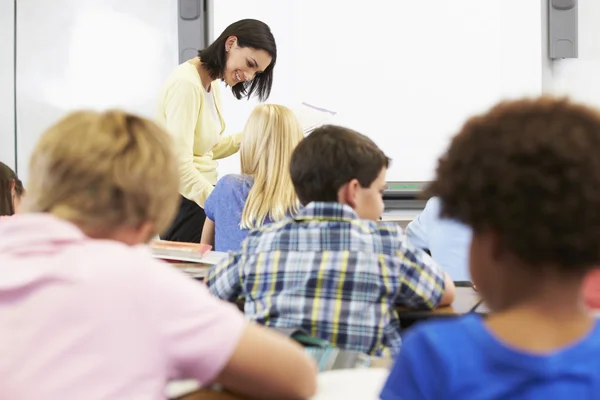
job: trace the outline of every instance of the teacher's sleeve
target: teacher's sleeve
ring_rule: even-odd
[[[237,133],[239,134],[223,136],[219,142],[214,146],[212,150],[214,159],[220,159],[225,158],[234,154],[239,151],[242,135],[241,133]]]
[[[170,89],[165,102],[166,129],[170,132],[174,139],[175,151],[179,162],[180,184],[180,193],[185,197],[204,207],[204,202],[213,189],[213,185],[194,167],[194,152],[193,154],[195,129],[197,122],[202,99],[202,94],[199,87],[186,80],[179,80]]]

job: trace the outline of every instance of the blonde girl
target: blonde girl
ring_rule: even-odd
[[[241,168],[241,175],[227,175],[218,181],[213,191],[206,200],[205,207],[207,217],[200,242],[213,245],[216,251],[234,251],[239,249],[241,243],[249,230],[265,224],[278,221],[297,212],[299,204],[289,173],[289,165],[292,153],[296,146],[303,138],[303,130],[292,111],[284,106],[267,104],[258,106],[254,109],[245,126],[240,150]]]

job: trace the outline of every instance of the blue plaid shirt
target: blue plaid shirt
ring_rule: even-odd
[[[302,328],[312,335],[329,341],[336,347],[364,352],[373,355],[394,357],[401,348],[400,328],[395,308],[398,304],[414,308],[430,309],[437,306],[444,292],[444,273],[425,252],[410,245],[405,239],[399,226],[392,223],[379,223],[360,219],[353,209],[339,203],[310,203],[295,217],[251,231],[243,243],[241,251],[230,254],[228,259],[210,271],[207,284],[214,295],[229,301],[245,297],[245,313],[248,318],[266,326],[285,328]]]

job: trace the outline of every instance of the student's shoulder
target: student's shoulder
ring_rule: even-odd
[[[218,180],[215,188],[228,188],[230,189],[249,188],[252,186],[252,178],[244,175],[236,174],[227,174]]]
[[[248,236],[257,237],[270,234],[287,234],[291,230],[296,229],[296,225],[293,217],[286,217],[281,220],[271,223],[262,225],[262,226],[255,228],[250,231]]]
[[[366,221],[383,237],[389,237],[394,238],[403,236],[403,229],[397,222],[383,221],[374,222],[370,221]]]
[[[583,341],[583,346],[591,348],[589,349],[595,353],[600,351],[600,315],[596,315],[595,325],[593,330],[586,340]],[[598,362],[600,365],[600,360]]]
[[[420,350],[432,354],[437,354],[437,357],[450,360],[456,359],[458,352],[467,352],[474,347],[476,342],[473,338],[475,332],[481,328],[482,321],[480,316],[474,315],[468,315],[463,317],[450,319],[443,319],[435,321],[421,323],[411,329],[403,340],[403,348],[416,351]]]
[[[426,212],[432,213],[438,215],[440,211],[441,207],[441,201],[439,197],[434,196],[434,197],[429,198],[429,199],[426,203],[424,210]]]
[[[363,220],[361,223],[366,225],[372,232],[373,240],[379,241],[384,253],[393,253],[399,249],[400,249],[404,235],[402,227],[398,224],[394,222],[386,222],[380,221],[376,222]]]
[[[476,322],[472,316],[455,319],[448,319],[421,323],[411,328],[403,338],[402,348],[381,394],[381,399],[403,399],[472,398],[468,396],[456,396],[454,388],[463,386],[463,379],[472,379],[473,367],[478,368],[476,359],[484,352],[477,350],[468,332],[472,324]],[[430,384],[435,381],[435,385]]]
[[[232,174],[228,174],[219,179],[216,184],[211,195],[214,198],[210,200],[213,201],[215,197],[228,198],[232,196],[236,197],[246,197],[252,186],[251,178],[242,175]]]
[[[242,243],[242,252],[267,251],[270,249],[278,248],[281,243],[287,241],[294,240],[295,235],[291,233],[295,226],[293,218],[289,217],[276,222],[260,226],[249,231],[246,237]]]

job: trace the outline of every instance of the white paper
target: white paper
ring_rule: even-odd
[[[389,374],[389,369],[374,369],[356,369],[336,370],[323,372],[318,375],[318,386],[317,393],[311,400],[377,400],[384,384]]]
[[[304,102],[300,104],[292,107],[291,108],[298,119],[303,128],[304,134],[307,135],[311,133],[314,129],[331,122],[333,118],[337,113],[337,112]]]

